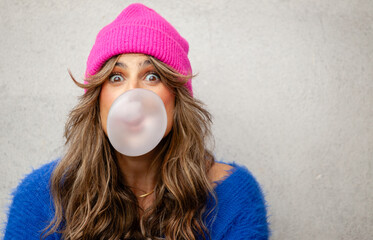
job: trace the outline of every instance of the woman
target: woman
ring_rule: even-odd
[[[88,59],[85,84],[74,82],[86,90],[78,104],[71,112],[65,128],[67,150],[63,158],[43,166],[26,177],[17,188],[10,211],[4,239],[217,239],[268,239],[268,228],[264,200],[258,184],[246,168],[233,164],[217,163],[205,145],[210,133],[211,116],[203,107],[202,103],[193,97],[191,81],[192,73],[188,57],[188,44],[171,25],[156,12],[141,4],[131,4],[115,20],[100,31]],[[167,125],[163,138],[153,150],[141,156],[127,156],[114,149],[108,138],[107,123],[109,111],[114,101],[122,94],[134,88],[142,88],[155,92],[161,99],[167,112]]]

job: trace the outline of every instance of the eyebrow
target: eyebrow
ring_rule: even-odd
[[[150,60],[146,60],[138,64],[138,68],[144,68],[150,65],[152,65],[151,61]],[[124,69],[126,69],[129,67],[124,63],[120,62],[116,62],[115,65],[116,66],[120,67]]]

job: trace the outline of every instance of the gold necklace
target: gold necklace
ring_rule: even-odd
[[[139,198],[143,198],[148,196],[152,194],[153,193],[155,189],[154,188],[151,192],[143,194],[138,196]]]

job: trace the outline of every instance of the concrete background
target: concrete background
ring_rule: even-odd
[[[273,240],[285,239],[289,240],[372,239],[373,229],[373,1],[367,0],[297,0],[237,1],[217,0],[198,0],[178,1],[161,0],[157,1],[140,1],[153,8],[173,24],[190,43],[190,59],[195,73],[200,73],[193,83],[195,95],[204,101],[214,116],[215,153],[219,158],[246,164],[261,184],[268,203]],[[52,1],[0,0],[0,113],[0,176],[0,218],[3,228],[11,192],[25,175],[35,168],[61,155],[63,148],[62,132],[68,112],[73,107],[82,91],[74,86],[67,73],[67,67],[81,80],[84,72],[86,59],[98,31],[117,16],[123,8],[133,1],[78,1],[74,0]]]

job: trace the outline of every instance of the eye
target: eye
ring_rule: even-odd
[[[113,73],[115,74],[110,75],[109,77],[109,81],[113,83],[121,82],[125,80],[124,79],[120,74]]]
[[[160,81],[160,78],[158,74],[154,73],[150,73],[146,75],[145,80],[152,83],[155,83]]]

